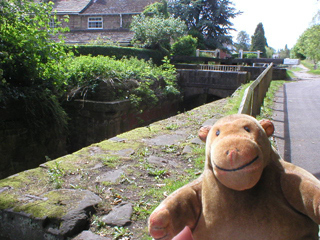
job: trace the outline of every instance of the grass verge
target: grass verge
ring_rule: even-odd
[[[271,81],[268,91],[264,100],[264,104],[261,108],[261,114],[255,118],[261,119],[263,118],[267,118],[271,119],[272,118],[274,101],[275,94],[283,84],[287,82],[288,81],[282,80],[277,80],[275,81]],[[238,111],[241,102],[244,95],[245,90],[249,87],[252,82],[251,82],[241,86],[233,95],[232,97],[228,98],[228,103],[225,107],[226,111],[226,115],[236,114]]]
[[[309,69],[308,73],[319,75],[320,75],[320,69],[314,69],[314,63],[312,61],[308,60],[305,60],[301,61],[302,64]]]

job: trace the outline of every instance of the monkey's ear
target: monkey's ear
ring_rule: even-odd
[[[204,142],[206,142],[206,139],[209,132],[212,126],[203,126],[205,127],[201,127],[198,133],[199,138]]]
[[[273,124],[270,120],[264,119],[263,119],[259,121],[260,124],[264,129],[268,137],[269,137],[273,134],[275,129],[274,130],[274,126]]]

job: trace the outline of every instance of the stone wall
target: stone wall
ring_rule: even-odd
[[[249,77],[250,80],[254,80],[267,68],[263,67],[259,67],[245,66],[241,66],[241,71],[245,71],[249,73],[250,74]],[[287,78],[287,72],[286,68],[281,68],[273,67],[273,80],[286,80]],[[175,64],[176,68],[179,69],[200,69],[200,66],[197,64]]]
[[[251,76],[250,79],[250,80],[254,80],[258,78],[258,76],[267,68],[263,67],[256,67],[244,66],[243,69],[243,71],[245,71],[249,72]],[[273,67],[273,71],[272,80],[286,80],[287,78],[287,73],[285,68],[279,68]]]
[[[164,120],[153,123],[146,127],[138,128],[118,136],[87,147],[74,153],[46,163],[37,168],[28,170],[9,177],[0,181],[0,240],[31,240],[100,239],[111,240],[114,225],[125,230],[129,226],[133,234],[130,239],[141,240],[149,238],[143,234],[148,220],[145,211],[154,207],[160,196],[164,196],[165,186],[154,187],[163,179],[150,174],[148,169],[165,170],[168,174],[165,178],[181,180],[188,169],[196,172],[193,160],[204,153],[195,153],[192,149],[200,144],[205,144],[197,138],[198,130],[202,124],[211,124],[221,117],[226,100],[220,100]],[[103,224],[103,233],[110,235],[103,237],[93,234],[74,238],[78,234],[89,229],[93,231],[99,223]],[[61,188],[57,189],[55,182],[50,182],[52,169],[58,169],[66,173],[58,179],[62,182]],[[161,193],[156,200],[153,193],[155,190]],[[109,159],[117,159],[111,164],[105,162]]]
[[[67,133],[58,136],[53,129],[43,129],[41,134],[34,136],[31,133],[24,125],[25,120],[20,118],[19,109],[0,109],[0,123],[3,123],[0,127],[0,179],[25,170],[37,167],[42,163],[49,159],[53,159],[75,151],[89,145],[112,137],[116,135],[140,126],[144,126],[150,123],[176,114],[179,109],[181,102],[177,99],[162,102],[152,108],[136,109],[132,107],[129,101],[123,101],[105,102],[76,100],[63,105],[70,119]]]
[[[53,159],[68,153],[70,153],[89,145],[112,137],[116,135],[140,126],[145,126],[150,123],[176,114],[179,110],[190,109],[188,106],[183,106],[180,97],[176,99],[168,99],[159,103],[157,106],[140,109],[136,109],[127,101],[120,101],[108,102],[84,100],[76,100],[66,103],[64,107],[70,118],[68,130],[65,134],[57,135],[53,129],[45,129],[41,130],[42,134],[35,137],[31,135],[29,130],[24,125],[25,119],[21,119],[21,115],[19,109],[13,108],[9,110],[0,109],[0,123],[6,123],[0,126],[0,179],[18,172],[38,166],[49,158]],[[212,95],[222,98],[229,96],[243,83],[247,82],[247,73],[243,72],[219,72],[191,70],[179,70],[179,83],[183,90],[185,100],[193,100],[187,104],[194,104],[193,96],[199,96],[202,98],[196,103],[201,104],[206,103],[207,95]]]
[[[5,129],[0,129],[0,179],[24,170],[33,168],[46,161],[46,155],[52,159],[63,155],[67,153],[65,148],[66,142],[66,136],[57,136],[49,129],[44,129],[43,134],[36,137],[32,136],[27,128],[20,127],[19,124]]]
[[[179,85],[183,87],[184,97],[188,98],[195,95],[208,94],[216,96],[220,98],[224,98],[229,96],[240,86],[248,81],[248,76],[247,72],[225,72],[219,71],[199,70],[182,69],[178,70],[179,76]]]
[[[150,123],[176,114],[180,107],[180,102],[177,98],[172,101],[164,101],[155,106],[150,108],[146,108],[142,111],[134,108],[128,100],[121,101],[107,102],[84,100],[77,100],[68,103],[65,107],[71,119],[70,130],[70,134],[68,138],[68,152],[72,152],[96,142],[98,142],[112,137],[116,135],[140,126],[144,126]]]

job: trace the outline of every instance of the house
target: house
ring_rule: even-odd
[[[109,41],[123,43],[129,43],[133,36],[133,33],[129,29],[131,21],[133,16],[141,13],[144,9],[147,6],[158,1],[159,0],[53,0],[54,5],[53,10],[56,14],[59,22],[61,22],[63,27],[69,27],[70,32],[64,33],[66,43],[74,44],[78,43],[82,44],[97,41],[102,41],[104,42]],[[51,26],[55,27],[55,22],[51,21]],[[67,17],[69,21],[62,21]]]

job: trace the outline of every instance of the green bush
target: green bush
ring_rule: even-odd
[[[102,83],[105,85],[104,100],[108,101],[129,99],[137,107],[142,103],[149,105],[157,103],[160,99],[170,97],[170,95],[175,95],[179,94],[176,78],[176,70],[169,62],[166,57],[162,66],[156,66],[150,61],[139,60],[136,58],[124,58],[118,61],[114,57],[102,56],[93,57],[89,56],[79,56],[81,57],[71,58],[64,62],[65,70],[67,74],[67,83],[70,88],[69,95],[78,97],[89,98],[94,97],[97,87]]]
[[[186,32],[186,27],[185,23],[178,18],[170,17],[166,18],[162,15],[146,16],[144,14],[140,14],[133,17],[131,24],[130,30],[134,32],[134,37],[133,41],[137,44],[139,44],[147,48],[158,49],[165,52],[170,49],[170,41],[175,40]]]
[[[16,0],[10,0],[6,1],[0,1],[0,34],[1,38],[0,45],[0,70],[2,77],[0,85],[8,95],[10,90],[13,97],[20,97],[24,95],[19,93],[19,88],[30,87],[41,88],[53,90],[63,85],[62,80],[59,76],[55,76],[57,62],[66,55],[62,45],[55,42],[49,38],[63,29],[59,28],[53,29],[49,27],[49,23],[51,16],[52,4],[41,3],[35,3],[31,1],[24,0],[20,1]]]
[[[244,54],[244,58],[247,58],[252,59],[253,58],[257,58],[257,54],[253,53],[247,53],[249,54]]]
[[[196,51],[197,43],[197,39],[191,36],[191,35],[187,35],[178,39],[178,41],[173,44],[171,50],[172,48],[172,53],[173,55],[188,56],[194,56]]]
[[[164,57],[163,53],[160,52],[155,50],[138,48],[128,47],[105,46],[101,45],[79,45],[77,46],[71,47],[71,49],[77,57],[78,56],[83,55],[100,56],[98,55],[104,56],[115,57],[115,59],[122,59],[124,56],[129,57],[136,57],[139,59],[143,59],[147,61],[151,59],[154,63],[158,65],[162,64],[162,61]]]
[[[58,63],[66,56],[64,46],[51,40],[52,36],[66,29],[58,28],[50,28],[49,23],[51,19],[57,20],[56,17],[51,15],[52,7],[53,3],[37,2],[26,0],[7,0],[5,1],[0,1],[0,108],[8,109],[12,113],[18,113],[15,120],[22,122],[23,126],[29,130],[31,135],[37,131],[43,134],[50,129],[61,132],[67,121],[66,115],[58,102],[57,97],[62,96],[64,89],[64,77]],[[12,119],[7,120],[5,115],[0,118],[0,125],[12,121]]]

